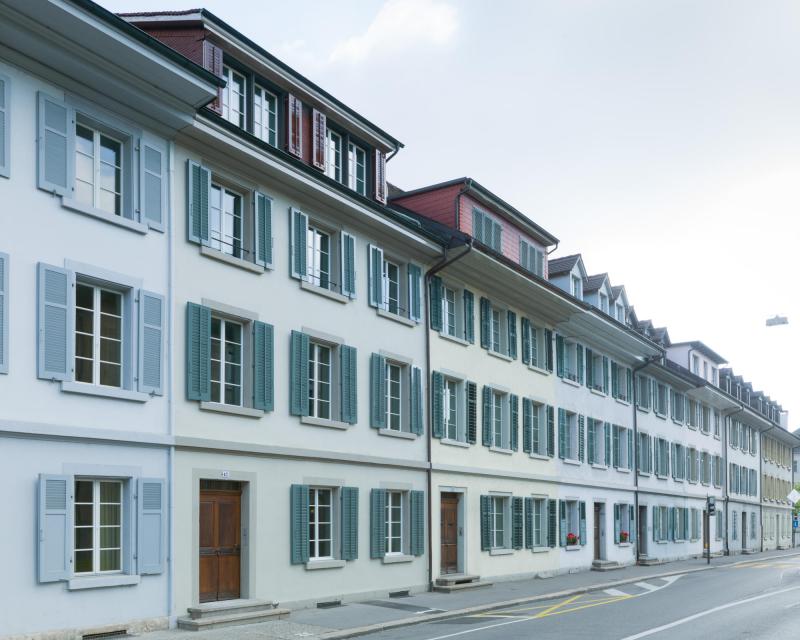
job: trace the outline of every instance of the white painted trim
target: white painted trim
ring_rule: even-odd
[[[79,394],[144,403],[150,400],[151,396],[148,394],[126,389],[69,381],[61,381],[61,388],[62,392]]]
[[[307,425],[333,429],[346,430],[355,426],[348,423],[327,419],[320,418],[309,416],[300,416],[300,422]]]
[[[341,337],[304,326],[301,329],[302,333],[309,335],[313,339],[333,345],[341,345],[345,344],[345,339]]]
[[[514,553],[514,549],[508,548],[494,548],[489,551],[490,556],[495,556],[510,555]]]
[[[452,336],[443,332],[439,332],[439,336],[444,339],[466,347],[471,345],[472,343],[464,339],[460,338],[456,336]]]
[[[465,448],[469,448],[471,446],[469,442],[464,442],[447,438],[441,438],[440,440],[441,444],[449,446],[453,446]]]
[[[62,206],[66,209],[83,214],[114,225],[145,235],[148,231],[148,225],[131,220],[122,216],[113,215],[98,209],[82,204],[71,198],[62,198]]]
[[[253,409],[248,407],[236,406],[204,401],[200,403],[200,409],[204,411],[209,411],[250,418],[253,419],[259,419],[264,417],[265,413],[263,410]]]
[[[410,328],[416,327],[418,323],[414,321],[404,317],[397,314],[391,313],[377,306],[376,310],[376,314],[380,317],[388,319],[396,322]]]
[[[378,435],[391,437],[409,440],[416,440],[419,436],[416,434],[404,431],[397,431],[389,429],[377,429]]]
[[[251,311],[206,298],[201,298],[201,305],[208,307],[212,310],[221,314],[242,320],[249,321],[255,321],[259,319],[259,315]]]
[[[259,275],[272,268],[271,266],[264,267],[248,261],[228,255],[216,249],[202,245],[200,248],[200,254],[204,256],[230,265]]]
[[[331,560],[309,560],[305,565],[305,569],[309,571],[315,570],[336,569],[345,567],[347,561],[343,560],[329,559]]]
[[[72,591],[99,588],[105,588],[121,586],[131,586],[140,584],[141,580],[140,575],[120,574],[115,575],[75,577],[69,579],[67,585],[67,590]]]
[[[351,298],[310,283],[305,280],[300,280],[300,289],[308,291],[340,303],[345,304],[349,302]]]
[[[385,564],[410,563],[416,558],[412,555],[400,554],[395,555],[384,555],[382,559],[382,563]]]

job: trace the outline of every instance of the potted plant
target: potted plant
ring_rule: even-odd
[[[620,543],[624,543],[628,542],[629,538],[629,532],[625,531],[621,531],[620,533],[619,540]]]
[[[566,540],[567,540],[567,544],[568,546],[572,546],[577,545],[579,541],[579,537],[576,534],[572,533],[567,533]]]

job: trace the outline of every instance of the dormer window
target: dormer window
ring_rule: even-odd
[[[366,154],[365,150],[351,142],[348,145],[348,187],[361,195],[366,195]]]
[[[692,363],[691,370],[695,375],[699,375],[700,364],[699,357],[696,355],[692,355]]]
[[[254,90],[253,131],[255,136],[273,146],[277,146],[277,96],[269,91],[257,85]]]
[[[707,380],[708,378],[708,363],[705,361],[703,361],[703,378]]]
[[[226,87],[223,89],[222,112],[222,117],[244,130],[246,121],[245,80],[244,76],[227,66],[223,68],[223,77],[227,83]]]
[[[327,176],[339,182],[342,182],[342,137],[337,133],[328,128],[326,138],[326,167],[325,172]]]
[[[603,293],[599,293],[599,306],[602,311],[607,314],[609,313],[609,305],[608,296]]]
[[[615,316],[616,320],[622,323],[625,323],[625,314],[624,305],[618,302],[615,306]]]
[[[571,292],[573,296],[581,300],[583,297],[582,279],[578,276],[573,275],[571,278]]]
[[[539,249],[535,247],[524,239],[520,238],[520,256],[519,261],[521,266],[533,274],[543,277],[544,273],[544,253]]]

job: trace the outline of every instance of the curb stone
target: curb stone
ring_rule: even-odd
[[[359,627],[325,633],[318,636],[319,640],[343,640],[373,633],[426,623],[434,622],[506,608],[528,603],[578,595],[646,580],[701,572],[720,568],[790,557],[800,556],[800,552],[759,559],[755,558],[726,564],[684,569],[602,583],[531,596],[527,596],[510,600],[493,602],[460,609],[421,615]]]

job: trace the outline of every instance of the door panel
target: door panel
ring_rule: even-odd
[[[457,494],[442,494],[441,499],[441,512],[440,529],[441,551],[441,573],[456,573],[458,569],[458,508],[459,498]]]
[[[200,581],[199,588],[200,602],[206,602],[240,598],[240,543],[241,491],[227,491],[201,491],[199,515],[199,561]]]

